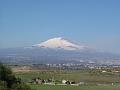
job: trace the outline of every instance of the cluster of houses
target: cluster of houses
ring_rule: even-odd
[[[41,79],[39,77],[37,78],[31,79],[33,80],[29,83],[37,84],[41,84],[45,83],[45,80]]]
[[[38,77],[38,78],[31,79],[33,80],[29,83],[38,84],[42,84],[54,82],[52,81],[54,80],[50,79],[45,80]]]
[[[29,83],[36,84],[40,84],[49,85],[72,85],[76,86],[85,85],[87,84],[83,82],[76,83],[75,81],[66,80],[62,80],[61,83],[57,83],[57,84],[56,83],[55,81],[51,79],[46,79],[48,80],[40,79],[39,77],[37,78],[31,79],[33,80]],[[96,84],[100,86],[103,85],[108,85],[106,84]],[[114,84],[115,83],[112,83],[112,87]]]
[[[72,84],[76,84],[76,82],[75,81],[63,80],[62,79],[62,84],[68,84],[66,85]]]
[[[55,85],[56,82],[54,80],[50,79],[45,80],[38,77],[38,78],[31,79],[33,80],[29,83],[36,84],[42,84]],[[62,80],[61,83],[57,84],[58,85],[76,85],[78,84],[74,81],[66,80]]]

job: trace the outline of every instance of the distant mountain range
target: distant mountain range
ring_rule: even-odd
[[[23,48],[19,48],[1,49],[0,52],[0,62],[4,63],[13,64],[39,64],[56,63],[88,63],[105,64],[120,64],[120,55],[117,55],[109,53],[102,52],[96,51],[92,49],[87,46],[76,43],[75,43],[72,41],[65,39],[61,37],[57,37],[59,38],[53,38],[39,44],[36,44],[30,47]]]

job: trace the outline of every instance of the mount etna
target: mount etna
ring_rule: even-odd
[[[120,64],[120,55],[112,54],[110,53],[100,52],[92,49],[88,46],[76,43],[75,43],[72,41],[65,39],[61,37],[56,37],[58,38],[53,38],[46,41],[42,42],[39,44],[32,45],[31,47],[18,48],[0,49],[0,62],[4,63],[15,64],[45,64],[52,63],[50,64],[67,63],[72,63],[76,64],[81,63],[88,63],[105,64]]]

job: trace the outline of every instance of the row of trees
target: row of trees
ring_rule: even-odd
[[[14,74],[13,74],[11,69],[8,67],[2,64],[0,64],[0,90],[31,90],[31,88],[27,85],[23,83],[22,83],[20,78],[16,78]]]

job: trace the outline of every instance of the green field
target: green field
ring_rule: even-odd
[[[120,87],[110,86],[56,86],[42,85],[31,85],[31,88],[34,90],[120,90]]]
[[[21,78],[23,82],[27,82],[26,83],[30,82],[32,79],[38,77],[42,79],[54,79],[56,81],[60,81],[64,79],[67,80],[72,80],[78,83],[81,82],[85,82],[85,84],[83,85],[77,86],[65,85],[67,86],[51,85],[53,86],[49,85],[41,85],[37,84],[39,85],[31,84],[29,83],[29,85],[31,86],[32,90],[120,90],[120,73],[114,73],[110,72],[104,73],[95,72],[97,71],[91,73],[91,71],[87,70],[71,71],[58,71],[52,70],[54,71],[38,71],[22,72],[17,72],[13,74],[17,75],[15,76]],[[114,83],[113,87],[112,84],[112,83]],[[97,86],[100,85],[102,86]]]
[[[81,82],[94,83],[102,83],[106,84],[104,83],[112,84],[110,83],[115,83],[119,84],[120,82],[120,73],[102,73],[104,74],[100,73],[102,74],[97,73],[99,74],[93,73],[92,74],[88,71],[34,71],[30,72],[21,72],[15,73],[16,76],[20,78],[25,82],[30,82],[31,80],[32,79],[38,77],[40,77],[42,79],[52,79],[60,81],[64,79],[67,80],[72,80],[77,82]]]

